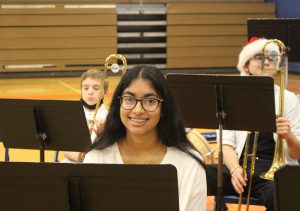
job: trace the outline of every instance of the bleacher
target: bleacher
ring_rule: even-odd
[[[41,0],[0,0],[0,73],[56,72],[63,71],[67,72],[82,71],[92,67],[103,68],[104,59],[111,53],[122,53],[129,57],[129,65],[140,64],[152,64],[164,69],[231,68],[235,67],[238,52],[247,39],[247,27],[246,22],[248,18],[270,18],[275,17],[275,3],[266,3],[262,0],[220,0],[216,1],[194,0],[146,0],[140,5],[140,1],[118,0],[113,1],[97,0],[90,1],[78,0],[63,0],[59,1]],[[134,8],[132,14],[126,12],[127,8]]]

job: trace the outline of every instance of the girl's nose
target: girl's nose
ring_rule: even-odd
[[[145,111],[143,107],[142,106],[142,102],[140,101],[138,101],[134,109],[133,108],[133,112],[138,113],[143,113]]]

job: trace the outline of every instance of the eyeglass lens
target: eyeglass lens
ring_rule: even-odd
[[[124,109],[129,110],[130,110],[134,109],[138,102],[140,101],[142,106],[144,110],[149,111],[155,111],[158,107],[161,100],[155,98],[151,98],[137,99],[133,97],[127,96],[122,96],[121,99],[121,105]]]

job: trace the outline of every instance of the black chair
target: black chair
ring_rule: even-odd
[[[283,167],[282,167],[275,172],[274,181],[274,188],[275,206],[275,210],[279,211],[283,211],[287,210],[291,211],[295,211],[299,210],[300,204],[300,193],[299,195],[300,185],[299,181],[300,173],[300,166],[298,165],[287,165]]]

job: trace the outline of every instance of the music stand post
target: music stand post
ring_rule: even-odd
[[[216,114],[219,126],[219,134],[218,153],[218,171],[217,169],[218,175],[217,180],[218,184],[217,185],[218,189],[217,194],[217,199],[216,210],[221,210],[223,203],[223,195],[222,191],[223,183],[223,150],[222,145],[223,139],[222,135],[223,131],[223,125],[225,120],[226,114],[224,110],[223,101],[222,99],[223,93],[222,94],[223,89],[222,85],[216,85],[215,89],[216,91]]]
[[[39,110],[39,108],[35,107],[33,109],[35,123],[36,129],[36,137],[38,141],[40,144],[40,162],[44,162],[45,160],[45,146],[47,138],[47,134],[45,132],[44,126],[41,120],[41,114]]]
[[[45,162],[45,150],[80,151],[85,151],[91,143],[89,132],[86,122],[85,115],[80,101],[48,100],[35,100],[13,99],[0,99],[0,114],[1,118],[0,125],[0,137],[6,150],[5,161],[9,161],[8,150],[9,148],[32,149],[40,149],[40,162]],[[14,124],[14,128],[10,126]]]
[[[223,186],[223,149],[222,151],[223,138],[222,133],[223,129],[230,130],[256,131],[265,132],[272,132],[276,131],[275,118],[276,120],[274,98],[274,83],[271,77],[250,77],[233,76],[211,75],[181,74],[168,74],[167,78],[169,85],[172,90],[187,128],[195,128],[219,129],[219,141],[218,145],[219,153],[218,171],[217,210],[222,210]]]

